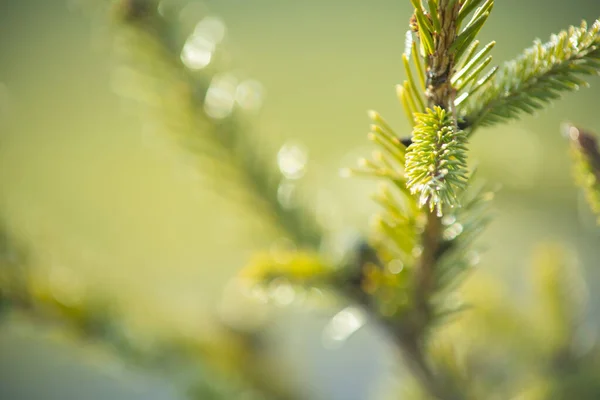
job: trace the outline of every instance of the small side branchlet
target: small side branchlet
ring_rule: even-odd
[[[462,99],[460,107],[461,113],[471,124],[470,135],[477,126],[489,126],[497,123],[514,119],[525,113],[531,114],[543,108],[551,101],[559,98],[563,92],[575,91],[588,85],[584,77],[597,74],[600,69],[600,20],[596,20],[590,28],[585,21],[578,27],[571,27],[551,37],[550,41],[543,43],[537,40],[533,46],[527,49],[516,59],[503,64],[495,74],[495,78],[483,83],[476,93],[468,95],[469,99]]]
[[[571,125],[566,125],[565,130],[571,144],[571,152],[574,163],[574,174],[576,182],[584,191],[586,199],[591,209],[597,217],[597,220],[600,225],[600,151],[597,138],[593,134],[589,132]]]

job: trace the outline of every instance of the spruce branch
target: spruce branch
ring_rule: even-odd
[[[582,78],[591,75],[597,75],[600,70],[600,20],[596,20],[589,29],[585,21],[578,27],[573,27],[552,36],[549,42],[543,43],[537,41],[515,60],[507,62],[496,71],[494,80],[489,79],[478,86],[475,93],[468,94],[468,99],[461,99],[459,106],[461,116],[469,123],[469,135],[479,126],[489,126],[499,122],[515,119],[524,113],[531,114],[547,105],[551,101],[559,98],[563,92],[574,91],[589,84]]]
[[[466,134],[460,129],[455,108],[456,86],[463,89],[472,84],[490,61],[487,55],[493,43],[476,54],[471,43],[489,14],[493,2],[485,2],[480,8],[464,11],[464,16],[475,10],[472,20],[461,30],[458,15],[464,2],[438,0],[428,1],[429,12],[419,0],[413,0],[415,10],[412,25],[419,42],[415,41],[411,30],[407,33],[403,63],[407,80],[397,87],[398,97],[413,128],[411,140],[402,140],[378,113],[369,112],[373,123],[369,137],[382,150],[374,152],[372,160],[360,160],[360,168],[350,171],[357,175],[368,175],[388,181],[391,185],[383,186],[374,198],[385,210],[374,219],[378,234],[377,241],[382,265],[367,272],[364,289],[371,298],[370,306],[394,338],[406,356],[407,365],[433,397],[443,399],[462,398],[442,381],[428,359],[426,333],[439,320],[456,311],[444,306],[442,292],[455,285],[473,263],[466,256],[468,247],[484,223],[475,210],[480,204],[480,192],[472,199],[466,199],[467,175],[466,168]],[[456,63],[466,51],[468,57],[455,77]],[[462,199],[466,200],[465,216],[457,211]],[[457,221],[458,214],[465,225]],[[398,265],[402,265],[401,271],[397,272]]]
[[[498,73],[498,67],[488,70],[495,41],[480,48],[476,36],[489,16],[494,4],[493,0],[455,1],[428,1],[426,10],[422,1],[414,0],[415,14],[406,37],[403,58],[406,81],[397,86],[398,97],[413,129],[411,139],[401,139],[378,113],[369,112],[373,123],[368,138],[380,147],[369,160],[359,160],[360,168],[350,171],[357,175],[368,175],[388,182],[374,197],[384,210],[374,219],[376,230],[375,244],[382,264],[366,270],[364,290],[369,298],[368,306],[395,340],[406,357],[407,365],[429,396],[441,399],[456,399],[469,398],[471,388],[462,384],[465,376],[451,366],[432,357],[430,337],[434,329],[463,310],[466,306],[449,300],[449,296],[473,268],[479,257],[473,245],[490,220],[489,206],[494,194],[475,184],[474,173],[468,174],[466,160],[469,123],[459,112],[464,103],[485,89]]]
[[[117,62],[121,68],[125,67],[149,81],[139,85],[141,93],[135,97],[143,103],[139,111],[146,119],[151,116],[167,127],[167,131],[176,133],[180,144],[199,162],[200,168],[213,172],[213,178],[218,178],[219,190],[241,202],[246,202],[266,216],[272,226],[300,246],[318,248],[324,233],[312,211],[297,201],[290,205],[281,203],[281,185],[287,182],[285,176],[274,168],[275,157],[266,158],[256,143],[260,138],[249,134],[250,129],[243,121],[243,114],[233,103],[231,110],[222,115],[211,115],[210,111],[225,89],[219,86],[219,79],[223,77],[216,67],[193,72],[183,64],[181,53],[184,46],[177,33],[176,22],[170,21],[168,5],[161,15],[158,11],[158,2],[154,0],[118,0],[114,6],[113,31],[116,43]],[[186,43],[194,38],[192,33]]]
[[[242,188],[230,189],[241,200],[258,206],[271,221],[298,243],[313,247],[308,250],[285,249],[258,255],[239,277],[267,285],[272,298],[287,304],[296,292],[281,290],[286,285],[329,288],[365,308],[387,332],[406,357],[406,363],[429,397],[446,400],[478,399],[505,393],[507,381],[520,388],[534,375],[536,381],[519,398],[599,398],[598,373],[600,354],[597,344],[581,353],[576,339],[586,301],[580,277],[552,249],[542,248],[536,268],[536,286],[543,316],[538,320],[509,305],[509,298],[498,301],[497,309],[460,333],[488,336],[480,343],[467,342],[465,356],[456,354],[455,342],[447,342],[440,351],[433,331],[465,307],[449,300],[448,294],[460,284],[478,260],[474,244],[489,220],[488,206],[494,194],[475,184],[474,173],[466,173],[467,137],[478,127],[514,118],[541,107],[561,93],[585,84],[580,75],[591,75],[600,68],[598,41],[599,21],[589,31],[585,25],[556,35],[547,45],[537,44],[517,60],[502,67],[488,70],[495,41],[480,48],[476,37],[487,20],[494,5],[494,0],[410,0],[414,7],[413,30],[407,33],[403,64],[407,80],[397,87],[397,94],[413,130],[411,140],[401,140],[387,121],[376,112],[368,113],[373,123],[368,137],[379,149],[350,172],[383,180],[383,185],[373,198],[382,208],[374,220],[377,233],[370,243],[360,242],[337,268],[316,251],[322,232],[306,209],[285,207],[276,199],[281,178],[259,154],[253,138],[247,136],[235,107],[220,118],[208,115],[212,87],[221,78],[212,71],[191,72],[180,60],[181,45],[168,18],[157,12],[156,1],[117,0],[117,33],[123,64],[157,84],[142,94],[143,111],[167,126],[199,161],[217,165],[216,177],[241,182]],[[0,228],[0,306],[43,323],[57,323],[87,340],[105,343],[142,366],[163,371],[177,364],[193,371],[191,396],[203,399],[237,398],[286,400],[296,398],[256,372],[254,358],[260,339],[247,332],[229,332],[243,343],[222,341],[231,346],[215,353],[198,339],[175,335],[146,346],[127,332],[118,312],[106,302],[94,298],[65,302],[27,271],[27,260]],[[571,125],[568,129],[579,184],[584,187],[594,211],[600,214],[600,153],[594,136]],[[490,355],[493,344],[488,337],[518,331],[528,332],[515,339],[525,354],[505,355],[509,346],[498,346],[503,356]],[[229,347],[245,349],[241,359],[222,361],[232,354]],[[554,334],[542,344],[537,339],[547,330]]]
[[[566,125],[566,132],[571,144],[571,153],[573,158],[574,168],[574,175],[577,183],[583,190],[589,205],[592,210],[597,217],[598,224],[600,224],[600,151],[596,137],[591,133],[571,125]]]

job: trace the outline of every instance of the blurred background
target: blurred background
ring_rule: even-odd
[[[83,12],[77,4],[64,0],[0,0],[0,109],[8,124],[0,143],[0,205],[10,230],[32,249],[39,272],[64,289],[62,296],[75,299],[90,289],[118,301],[136,332],[171,330],[193,335],[210,333],[210,316],[219,308],[229,279],[247,262],[253,251],[270,246],[275,238],[258,234],[251,210],[212,191],[187,163],[175,145],[149,132],[142,117],[130,114],[118,95],[108,35],[98,16]],[[217,17],[226,28],[223,43],[227,69],[254,82],[260,109],[246,116],[252,131],[277,147],[291,142],[305,149],[308,159],[301,185],[306,195],[324,204],[330,215],[330,228],[339,240],[368,230],[370,217],[377,208],[369,198],[372,182],[340,178],[339,169],[355,165],[356,159],[369,153],[367,109],[376,109],[400,132],[409,132],[393,87],[402,80],[401,57],[411,6],[406,0],[339,1],[211,0],[190,3],[179,13],[182,26],[192,27],[206,15]],[[480,177],[503,186],[496,199],[496,218],[481,240],[487,245],[479,268],[493,275],[517,297],[527,293],[524,268],[536,243],[561,241],[580,260],[592,294],[600,288],[598,228],[573,183],[566,142],[559,129],[565,120],[600,132],[599,79],[594,78],[589,89],[567,96],[542,113],[499,128],[481,129],[472,141],[470,160],[480,164]],[[168,381],[134,370],[108,357],[86,355],[70,344],[49,340],[46,332],[13,324],[0,327],[0,386],[2,399],[181,399]],[[339,349],[323,352],[320,338],[329,316],[293,309],[277,319],[273,351],[298,371],[301,380],[329,399],[363,399],[374,395],[393,372],[385,341],[369,329],[360,330]],[[498,41],[493,54],[497,63],[514,57],[535,38],[546,40],[552,32],[600,16],[600,4],[593,0],[500,0],[479,39]],[[591,306],[600,312],[598,299]]]

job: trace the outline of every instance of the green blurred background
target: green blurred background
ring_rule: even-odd
[[[66,0],[0,0],[0,99],[11,126],[0,142],[0,204],[11,229],[33,248],[42,272],[66,288],[64,295],[76,298],[89,288],[122,301],[138,330],[173,329],[193,332],[205,330],[203,315],[212,315],[227,281],[248,259],[253,250],[268,245],[270,238],[254,239],[251,212],[231,199],[223,201],[183,162],[175,147],[148,134],[141,119],[126,112],[115,93],[109,42],[97,18],[89,18]],[[370,216],[376,208],[369,199],[372,183],[339,177],[339,168],[351,166],[369,151],[367,109],[377,109],[401,132],[409,132],[393,88],[402,81],[401,52],[411,6],[407,0],[339,1],[213,0],[187,7],[181,24],[194,24],[204,9],[223,20],[227,28],[225,46],[235,71],[262,82],[266,95],[260,115],[250,118],[257,132],[278,144],[290,140],[303,142],[309,153],[308,173],[303,182],[310,197],[326,199],[334,214],[332,226],[338,234],[367,231]],[[527,291],[523,271],[534,245],[542,241],[563,241],[583,262],[592,292],[600,287],[598,230],[573,184],[565,139],[560,134],[560,124],[567,120],[600,132],[600,79],[595,78],[590,89],[567,96],[542,113],[499,128],[480,130],[473,140],[471,160],[479,163],[483,178],[503,186],[496,203],[497,217],[483,239],[488,248],[480,267],[498,275],[499,284],[510,286],[516,295]],[[43,337],[21,329],[3,327],[0,331],[0,387],[9,399],[174,398],[169,385],[121,368],[114,362],[93,363],[68,347],[46,345]],[[536,37],[545,40],[554,32],[585,19],[591,21],[600,15],[598,0],[499,0],[480,40],[496,40],[495,62],[513,58]],[[387,370],[381,358],[385,350],[371,335],[360,336],[325,362],[317,348],[323,319],[301,316],[282,325],[284,354],[311,370],[338,368],[355,359],[374,379]],[[348,375],[340,373],[314,385],[325,388],[331,399],[352,399],[339,388],[349,383]]]

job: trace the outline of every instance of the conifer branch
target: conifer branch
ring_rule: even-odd
[[[162,119],[162,123],[169,125],[170,131],[177,133],[179,142],[201,163],[200,168],[210,167],[216,173],[214,177],[221,178],[219,189],[231,190],[230,195],[238,201],[247,201],[269,219],[271,225],[300,246],[318,248],[324,233],[312,211],[301,205],[299,200],[290,205],[282,204],[280,185],[286,181],[284,175],[274,169],[275,157],[266,159],[256,145],[257,137],[249,134],[249,129],[240,120],[241,112],[233,106],[231,112],[218,118],[211,118],[205,111],[209,106],[211,86],[218,80],[218,74],[210,71],[191,71],[182,63],[181,56],[182,45],[168,17],[168,6],[166,16],[159,14],[157,0],[119,0],[115,3],[114,34],[118,42],[117,54],[121,56],[118,61],[142,75],[146,75],[161,83],[163,91],[159,93],[148,93],[148,88],[156,85],[146,84],[140,89],[147,92],[141,94],[145,109],[139,110],[147,117],[151,116]],[[163,99],[167,94],[171,97],[159,101],[159,108],[155,109],[153,104],[145,99]],[[168,88],[171,93],[165,93],[163,88]],[[230,181],[229,186],[222,183],[226,180]]]
[[[600,224],[600,152],[597,139],[594,135],[586,131],[571,125],[566,126],[566,132],[571,143],[571,151],[574,163],[574,173],[576,182],[584,191],[587,200],[590,207],[596,216],[598,224]]]
[[[428,335],[437,324],[463,308],[449,304],[444,294],[460,283],[475,261],[471,246],[489,219],[485,209],[492,195],[473,188],[473,175],[467,178],[466,155],[467,136],[477,127],[512,118],[540,107],[562,91],[573,90],[584,83],[578,75],[593,74],[598,68],[597,24],[588,31],[585,25],[557,35],[548,45],[537,44],[519,59],[500,68],[489,68],[494,41],[480,48],[476,37],[487,20],[494,5],[494,0],[427,0],[411,0],[415,10],[403,57],[406,80],[397,87],[397,94],[413,130],[411,141],[402,141],[386,121],[377,113],[370,112],[372,123],[369,139],[379,147],[371,159],[363,159],[352,173],[384,179],[387,184],[374,197],[384,210],[375,220],[379,235],[368,248],[375,257],[361,257],[349,264],[358,270],[345,265],[339,270],[329,267],[315,254],[295,252],[283,255],[286,263],[270,256],[244,270],[250,279],[263,283],[281,282],[313,286],[325,285],[366,307],[387,330],[407,357],[407,364],[431,396],[441,399],[468,399],[468,390],[459,384],[464,377],[430,357]]]
[[[403,59],[407,80],[397,88],[398,96],[414,129],[408,149],[378,113],[369,114],[375,124],[369,137],[384,150],[381,154],[375,153],[372,161],[363,160],[361,170],[374,176],[388,179],[399,192],[396,197],[388,190],[382,190],[376,198],[386,212],[375,220],[382,237],[392,253],[383,257],[383,262],[401,263],[407,267],[399,274],[378,267],[368,271],[364,288],[372,298],[372,303],[377,315],[384,316],[383,321],[407,357],[407,364],[433,397],[442,399],[461,398],[457,393],[450,393],[433,371],[426,354],[425,334],[443,307],[433,310],[433,294],[461,275],[458,270],[465,264],[447,251],[459,234],[450,235],[447,243],[443,237],[448,228],[442,222],[443,208],[457,205],[458,196],[466,187],[466,135],[459,129],[454,106],[456,91],[453,85],[460,80],[463,87],[475,79],[483,68],[473,72],[472,68],[487,54],[488,49],[463,71],[463,76],[452,82],[456,61],[470,44],[490,11],[460,32],[458,19],[461,3],[457,1],[434,0],[428,2],[429,14],[420,1],[414,0],[414,28],[420,41],[420,53],[424,55],[424,63],[415,60],[413,64],[420,84],[414,79],[409,62],[410,57],[419,58],[411,33],[407,34],[406,49]],[[406,301],[397,290],[404,280],[411,282],[410,300]],[[417,90],[419,86],[425,89],[426,104],[421,102]],[[445,270],[440,263],[443,258],[450,261]],[[419,206],[425,206],[424,221]],[[456,269],[447,267],[454,264]]]
[[[75,304],[66,304],[42,293],[32,293],[26,296],[22,290],[18,294],[14,292],[4,298],[8,316],[20,322],[25,321],[43,329],[58,330],[62,335],[93,348],[99,348],[125,363],[150,372],[157,372],[173,379],[181,390],[188,394],[187,398],[203,400],[208,392],[213,400],[228,400],[245,394],[252,400],[266,399],[281,400],[290,400],[295,399],[273,382],[265,381],[250,364],[256,361],[244,357],[256,357],[253,340],[252,336],[245,332],[223,332],[221,339],[225,342],[217,344],[223,349],[217,349],[214,343],[207,343],[189,337],[177,336],[159,338],[149,346],[142,339],[130,334],[122,321],[122,316],[111,311],[110,303],[92,299]],[[238,358],[231,358],[234,351],[239,351]],[[189,377],[181,383],[181,376]]]
[[[488,196],[477,190],[467,190],[466,135],[457,116],[455,106],[457,92],[469,90],[482,81],[483,71],[490,62],[489,54],[494,42],[477,52],[474,38],[489,14],[494,1],[465,2],[439,0],[427,1],[428,13],[421,1],[412,0],[415,10],[412,28],[420,42],[414,41],[412,31],[407,33],[403,63],[407,80],[397,87],[398,97],[413,128],[411,140],[401,140],[391,127],[378,113],[369,112],[373,124],[368,137],[380,147],[370,160],[360,160],[358,169],[350,170],[357,175],[368,175],[389,181],[391,187],[383,186],[374,198],[384,210],[375,220],[377,231],[376,246],[382,261],[380,265],[366,270],[362,287],[369,297],[368,305],[395,339],[407,358],[407,364],[429,394],[438,399],[462,398],[459,392],[449,388],[431,363],[427,353],[426,337],[430,329],[438,322],[458,311],[445,303],[443,293],[455,287],[472,265],[470,246],[488,220],[484,211]],[[462,8],[464,17],[473,13],[472,20],[461,29],[458,15]],[[396,271],[398,263],[404,267],[400,273]],[[420,98],[419,87],[425,99]],[[465,10],[467,3],[473,8]]]
[[[384,180],[384,184],[373,197],[383,210],[375,217],[376,235],[369,243],[361,242],[349,252],[349,257],[335,268],[316,250],[323,232],[307,210],[282,206],[277,195],[281,178],[260,155],[253,139],[246,136],[234,106],[219,118],[198,111],[210,105],[210,90],[217,77],[213,72],[191,72],[180,59],[181,45],[167,16],[158,12],[156,0],[115,0],[116,36],[125,66],[159,84],[138,96],[144,112],[167,126],[200,162],[219,163],[216,177],[240,181],[243,188],[234,192],[238,199],[258,206],[282,232],[309,250],[281,250],[258,255],[239,277],[268,287],[270,298],[283,297],[283,304],[292,300],[294,291],[281,291],[282,286],[324,287],[365,308],[386,331],[406,357],[407,365],[429,397],[445,400],[481,399],[511,379],[521,388],[521,375],[537,375],[532,392],[540,398],[597,398],[600,390],[596,373],[600,364],[600,352],[597,344],[580,353],[575,347],[585,305],[581,280],[552,249],[542,249],[535,280],[543,316],[539,320],[508,307],[506,299],[479,321],[486,335],[503,324],[505,330],[539,331],[524,336],[528,346],[536,347],[526,356],[515,355],[507,367],[470,343],[467,349],[470,363],[462,365],[452,346],[436,352],[431,339],[433,329],[465,308],[448,300],[447,293],[458,286],[479,258],[472,245],[489,221],[488,205],[494,194],[474,185],[474,173],[466,172],[467,137],[478,127],[513,119],[542,107],[562,93],[586,85],[581,76],[596,74],[600,68],[599,20],[589,30],[585,24],[553,36],[548,44],[537,43],[516,60],[488,70],[495,41],[480,48],[477,36],[490,15],[495,0],[410,0],[415,9],[402,60],[407,79],[395,89],[412,128],[412,138],[401,140],[387,121],[374,111],[369,113],[372,124],[368,137],[378,148],[369,159],[361,159],[359,167],[349,172]],[[24,251],[0,228],[0,309],[46,324],[55,324],[89,341],[107,344],[134,364],[164,372],[193,372],[191,396],[201,399],[239,398],[287,400],[298,397],[256,372],[256,352],[260,346],[252,332],[230,331],[233,341],[217,336],[227,348],[217,354],[199,339],[179,336],[158,338],[150,347],[132,337],[115,308],[97,298],[65,301],[31,273]],[[567,132],[575,160],[576,176],[600,222],[600,151],[594,135],[570,125]],[[224,361],[231,353],[230,345],[244,353],[239,359]],[[552,333],[536,346],[532,343],[546,331]]]
[[[515,60],[507,62],[498,70],[494,79],[480,85],[476,93],[469,94],[466,102],[459,107],[462,116],[469,123],[469,135],[479,126],[488,126],[503,121],[515,119],[524,113],[531,114],[547,105],[551,101],[560,97],[563,92],[574,91],[589,84],[582,77],[599,74],[600,68],[600,20],[596,20],[589,29],[585,21],[578,27],[572,27],[555,35],[546,43],[536,42]]]

